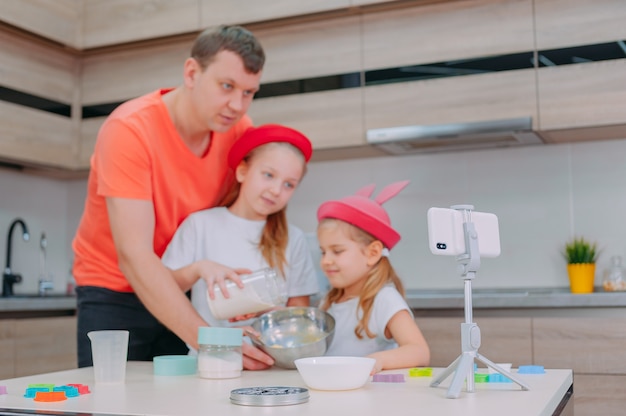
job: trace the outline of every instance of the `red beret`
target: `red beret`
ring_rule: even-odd
[[[257,127],[250,127],[244,133],[233,145],[230,150],[228,156],[228,163],[231,168],[235,169],[247,154],[256,147],[273,142],[286,142],[291,144],[301,151],[307,163],[310,159],[312,154],[312,146],[310,141],[305,135],[294,129],[285,126],[274,124],[267,124]]]
[[[361,189],[354,195],[348,196],[338,200],[328,201],[322,204],[319,208],[317,213],[318,221],[327,218],[338,219],[353,225],[370,234],[382,242],[385,247],[392,249],[401,238],[400,234],[391,227],[390,219],[382,204],[396,195],[405,187],[408,185],[409,181],[401,181],[389,185],[380,192],[377,197],[372,200],[370,197],[376,185],[369,185]]]

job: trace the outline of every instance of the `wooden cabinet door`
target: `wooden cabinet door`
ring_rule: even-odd
[[[0,158],[16,161],[22,161],[31,164],[62,167],[73,167],[74,155],[72,148],[76,141],[74,130],[80,120],[72,118],[71,109],[73,105],[78,105],[78,88],[75,77],[78,59],[66,53],[31,42],[10,33],[0,32],[0,56],[2,80],[2,87],[16,91],[8,96],[13,96],[16,100],[0,101]],[[43,110],[62,108],[61,114]],[[45,104],[40,101],[47,100]]]
[[[309,137],[315,149],[320,149],[361,145],[365,143],[362,120],[362,95],[360,87],[350,89],[291,95],[260,99],[253,101],[249,113],[255,124],[276,123],[284,124],[300,130]]]
[[[37,1],[0,1],[0,19],[14,26],[77,49],[80,35],[81,21],[81,0],[41,0]]]
[[[573,369],[575,374],[626,374],[626,363],[623,352],[626,341],[626,318],[606,317],[579,317],[575,318],[559,317],[550,318],[546,317],[533,318],[533,340],[535,361],[547,368],[568,368]]]
[[[604,138],[623,138],[626,134],[626,113],[622,110],[626,105],[626,90],[620,86],[626,85],[626,59],[618,59],[598,62],[542,68],[538,69],[538,83],[540,126],[541,130],[550,130],[584,128],[591,127],[615,127],[605,129]],[[567,134],[562,139],[571,140],[572,136]],[[553,141],[559,141],[559,137],[555,132]]]
[[[364,113],[366,129],[370,129],[410,125],[484,121],[520,117],[532,117],[536,127],[538,116],[536,97],[535,69],[528,69],[467,76],[364,87]]]
[[[45,373],[77,368],[76,325],[76,317],[51,317],[32,319],[23,319],[15,320],[15,375],[20,376]]]
[[[251,0],[231,0],[227,1],[215,0],[199,0],[200,6],[200,19],[202,27],[214,26],[222,24],[240,24],[271,20],[317,13],[333,10],[346,8],[350,6],[350,0],[325,0],[303,1],[281,0],[267,0],[263,1]]]
[[[622,0],[534,0],[537,49],[541,50],[608,42],[626,39],[626,3]]]
[[[518,317],[496,318],[482,317],[475,320],[481,331],[481,345],[478,352],[494,363],[512,363],[514,367],[532,363],[532,350],[531,319],[526,317],[516,318]],[[417,319],[418,325],[422,331],[430,347],[431,353],[431,367],[446,367],[450,364],[462,353],[461,340],[461,324],[465,320],[461,318],[440,317],[423,317]],[[480,368],[485,366],[479,363]]]
[[[0,379],[6,379],[15,377],[15,342],[14,338],[15,330],[15,320],[11,319],[2,319],[0,322],[0,364]]]
[[[148,0],[109,0],[105,1],[97,0],[84,0],[83,7],[81,49],[85,49],[181,34],[192,32],[200,30],[200,11],[199,0],[182,0],[170,1]]]
[[[433,63],[446,61],[534,51],[532,0],[482,0],[480,1],[466,1],[440,2],[429,5],[419,4],[413,7],[368,14],[363,16],[363,57],[365,70]]]
[[[468,1],[446,2],[372,14],[363,17],[363,61],[365,71],[396,68],[401,72],[422,71],[421,67],[427,65],[439,77],[377,85],[369,85],[364,88],[364,113],[366,129],[422,124],[436,124],[481,121],[531,116],[535,126],[538,118],[537,105],[536,78],[532,55],[534,49],[532,1],[513,0],[509,1]],[[528,59],[519,69],[496,71],[492,68],[480,70],[469,68],[459,76],[444,76],[452,71],[446,66],[449,62],[498,56],[505,56],[519,53],[528,54]]]
[[[621,87],[626,80],[626,58],[582,63],[590,52],[571,52],[572,62],[568,64],[567,54],[563,54],[565,62],[558,62],[557,66],[539,67],[537,77],[540,120],[539,128],[546,132],[543,136],[549,142],[554,143],[587,140],[591,137],[598,139],[622,138],[626,136],[626,115],[621,110],[626,104],[626,92]],[[613,43],[616,51],[624,47],[619,45],[626,37],[626,2],[619,0],[535,0],[536,42],[540,60],[544,56],[548,58],[548,65],[552,65],[549,56],[559,49],[609,43]]]

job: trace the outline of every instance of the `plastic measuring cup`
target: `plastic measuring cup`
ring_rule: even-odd
[[[243,289],[238,288],[235,283],[231,281],[226,281],[226,287],[230,297],[226,299],[217,285],[215,288],[215,299],[210,298],[207,290],[207,298],[209,307],[213,316],[218,319],[229,319],[238,316],[265,311],[277,306],[281,306],[287,299],[287,293],[285,279],[272,268],[265,268],[240,277],[244,285]]]
[[[102,330],[100,331],[92,331],[87,334],[91,342],[92,353],[95,381],[97,383],[123,383],[125,380],[129,332],[126,330]]]

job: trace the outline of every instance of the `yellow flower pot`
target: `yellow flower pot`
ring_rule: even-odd
[[[581,263],[577,264],[569,264],[567,265],[570,284],[571,293],[591,293],[594,291],[595,269],[595,263]]]

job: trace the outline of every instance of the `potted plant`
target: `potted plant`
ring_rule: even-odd
[[[594,289],[595,271],[595,264],[599,254],[596,242],[591,242],[582,237],[574,238],[566,243],[564,254],[567,264],[571,293],[592,293]]]

